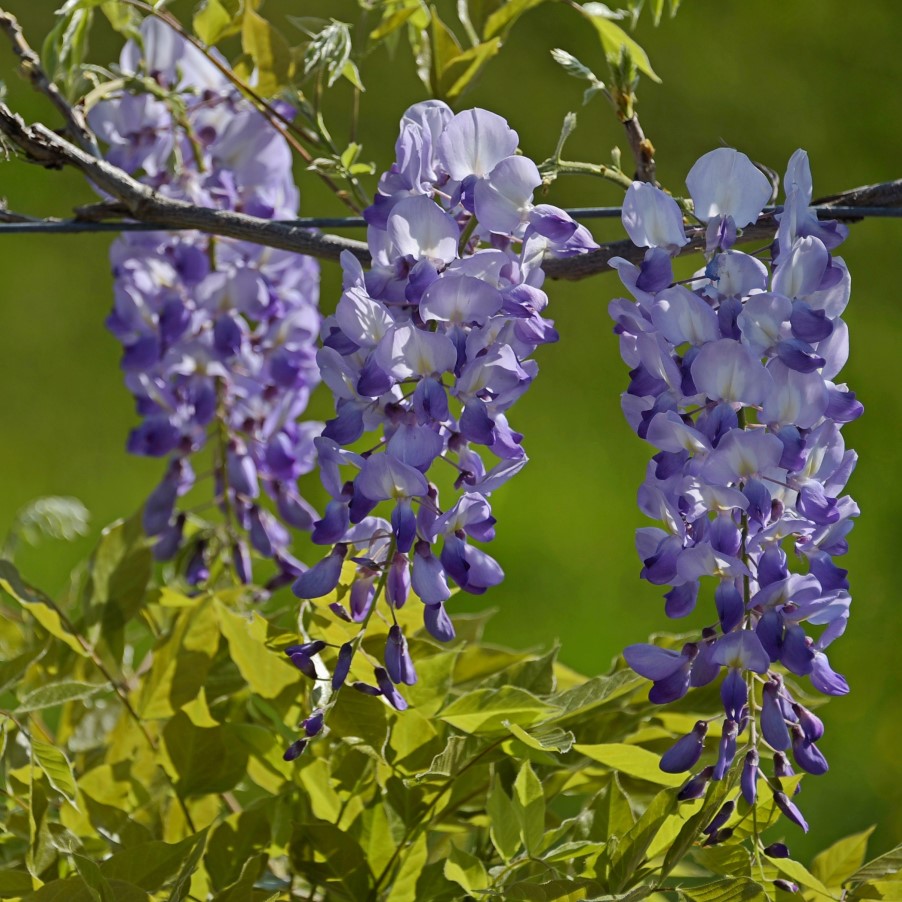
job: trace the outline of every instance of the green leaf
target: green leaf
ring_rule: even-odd
[[[876,827],[872,826],[866,830],[841,839],[816,856],[812,862],[811,872],[828,887],[839,887],[861,867],[865,859],[868,841]]]
[[[488,39],[500,35],[506,36],[506,32],[510,30],[516,22],[525,12],[542,4],[546,0],[508,0],[504,5],[490,15],[486,21],[483,31],[483,38]]]
[[[520,846],[520,833],[516,814],[512,800],[508,797],[497,777],[493,782],[487,798],[487,812],[490,823],[490,837],[493,844],[505,862],[509,862],[515,855]]]
[[[418,5],[413,5],[390,12],[386,12],[382,20],[378,26],[370,32],[369,37],[371,41],[378,42],[394,32],[403,25],[414,15],[421,10]]]
[[[7,898],[11,898],[25,895],[31,893],[33,888],[33,878],[26,871],[22,871],[9,869],[4,869],[0,871],[0,897]]]
[[[88,657],[89,653],[68,626],[64,626],[59,611],[53,602],[41,593],[25,584],[15,567],[8,561],[0,560],[0,587],[14,599],[48,632],[81,656]]]
[[[392,884],[386,902],[417,902],[417,883],[428,858],[428,848],[426,831],[420,833],[412,845],[404,853],[401,866]]]
[[[267,621],[256,611],[251,612],[249,619],[228,609],[221,601],[216,600],[215,608],[220,628],[228,643],[231,657],[243,677],[253,691],[264,698],[275,698],[290,685],[300,688],[302,678],[297,670],[287,662],[285,656],[272,651],[264,644],[267,637]]]
[[[463,732],[481,734],[506,731],[505,721],[524,727],[532,726],[558,712],[558,708],[517,687],[505,686],[498,689],[481,689],[463,695],[444,708],[439,715],[441,719]]]
[[[27,902],[96,902],[96,897],[81,876],[74,876],[61,880],[54,880],[44,885],[36,892],[26,897]],[[118,880],[108,881],[112,902],[148,902],[148,894],[132,884]]]
[[[659,764],[660,760],[659,756],[641,747],[622,743],[583,745],[578,743],[572,748],[579,753],[619,772],[664,786],[673,787],[682,785],[685,781],[685,776],[666,773],[661,770]]]
[[[222,890],[241,881],[243,864],[266,850],[271,842],[270,808],[265,805],[231,814],[211,830],[204,854],[204,866],[215,890]]]
[[[415,783],[434,777],[454,777],[478,755],[484,756],[480,759],[489,764],[491,758],[483,753],[487,746],[484,740],[474,736],[451,736],[442,752],[434,758],[428,770],[418,774],[413,779]]]
[[[91,684],[75,681],[62,681],[41,686],[25,694],[20,700],[15,710],[18,713],[33,711],[64,704],[76,700],[83,700],[91,697],[102,691],[109,691],[109,687],[104,685]]]
[[[610,782],[603,792],[599,801],[591,807],[594,814],[593,828],[591,835],[597,839],[606,839],[613,836],[621,837],[633,827],[635,820],[629,798],[621,786],[618,776],[615,772],[611,777]]]
[[[684,897],[691,902],[761,902],[769,897],[761,885],[747,878],[730,878],[691,888],[682,887],[681,891]]]
[[[513,805],[524,847],[530,855],[535,855],[542,843],[545,831],[545,802],[543,788],[528,761],[523,763],[514,784]]]
[[[469,853],[458,848],[452,843],[450,847],[450,852],[444,863],[444,876],[460,885],[467,893],[471,894],[487,888],[490,882],[483,863],[477,858]]]
[[[439,79],[439,95],[450,101],[456,100],[470,88],[484,67],[499,51],[501,47],[501,39],[494,38],[463,51],[448,61],[442,70]]]
[[[701,807],[697,812],[688,819],[666,853],[661,873],[662,879],[668,875],[680,862],[685,854],[699,838],[703,829],[711,820],[720,808],[727,795],[732,789],[734,781],[731,777],[720,781],[712,781],[709,785]]]
[[[123,5],[119,0],[107,0],[101,6],[101,10],[114,30],[128,38],[134,37],[140,33],[141,18],[133,7]]]
[[[107,880],[116,879],[126,880],[149,892],[155,892],[175,876],[204,841],[206,833],[202,831],[174,844],[158,841],[137,844],[114,855],[100,864],[100,871]]]
[[[800,863],[790,859],[772,859],[772,864],[784,874],[800,885],[813,890],[825,897],[830,898],[831,894],[827,888],[817,877],[812,874]]]
[[[195,35],[208,46],[214,45],[224,38],[241,32],[241,5],[240,0],[204,0],[203,4],[194,15],[192,23]]]
[[[429,87],[435,97],[439,99],[445,99],[442,91],[443,73],[451,61],[461,53],[461,48],[454,34],[439,17],[435,7],[430,6],[431,20],[429,30],[429,63]]]
[[[877,879],[898,873],[902,868],[902,845],[898,845],[889,851],[865,864],[848,877],[848,881],[852,883],[858,883]]]
[[[327,889],[326,896],[330,899],[342,899],[351,902],[369,898],[374,879],[359,843],[348,833],[330,823],[298,824],[288,850],[292,865],[298,873],[304,874],[307,879],[324,883]]]
[[[661,80],[652,68],[648,57],[643,48],[618,25],[605,15],[609,8],[599,3],[589,3],[579,8],[581,12],[586,16],[596,29],[607,58],[615,61],[619,59],[622,46],[627,48],[638,69],[659,84]]]
[[[644,897],[630,893],[631,894],[613,896],[599,894],[602,888],[597,880],[583,879],[560,879],[539,883],[534,880],[516,882],[505,887],[504,899],[513,902],[578,902],[578,900],[592,900],[592,902],[630,902]]]
[[[646,810],[635,824],[622,839],[610,857],[609,884],[615,892],[623,890],[630,879],[634,877],[644,859],[649,848],[664,822],[675,810],[678,804],[673,790],[664,790],[656,795]]]
[[[267,855],[261,854],[253,857],[244,862],[239,879],[233,884],[213,897],[212,902],[244,902],[255,901],[259,898],[254,893],[254,888],[262,875],[266,865]]]
[[[248,758],[248,753],[244,745],[238,741],[234,731],[228,725],[212,728],[202,728],[194,726],[187,714],[180,711],[164,727],[163,736],[170,758],[178,776],[176,789],[180,797],[218,793],[230,790],[245,776]]]
[[[105,878],[96,862],[84,856],[77,854],[72,854],[72,859],[80,876],[86,885],[91,896],[96,902],[115,902],[110,885]]]
[[[252,59],[257,71],[256,92],[265,97],[275,96],[279,89],[290,82],[293,66],[290,47],[282,36],[269,21],[257,13],[251,6],[247,5],[244,9],[241,27],[242,50]]]
[[[558,727],[548,727],[540,725],[528,731],[517,725],[506,721],[505,726],[512,735],[529,747],[541,751],[553,751],[563,753],[569,752],[573,745],[574,736],[570,731],[566,731]]]
[[[31,743],[33,760],[45,775],[53,788],[67,799],[77,809],[77,788],[71,765],[63,751],[57,747],[32,739]]]
[[[623,669],[611,675],[602,675],[594,677],[582,684],[553,697],[552,701],[562,709],[552,718],[552,722],[569,721],[591,713],[631,691],[644,681],[630,669]]]
[[[208,827],[196,834],[198,841],[182,864],[166,902],[182,902],[189,895],[191,884],[191,879],[197,868],[205,849],[206,838],[208,834]]]

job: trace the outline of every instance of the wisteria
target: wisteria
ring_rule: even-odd
[[[107,323],[124,347],[122,367],[142,420],[127,439],[131,453],[169,459],[168,470],[144,507],[144,530],[156,538],[155,555],[170,560],[185,543],[185,512],[177,513],[177,499],[196,483],[192,457],[207,445],[211,446],[216,501],[227,520],[228,540],[218,541],[215,534],[196,536],[185,552],[185,575],[192,584],[207,580],[213,560],[231,560],[232,571],[244,582],[251,581],[250,547],[279,566],[275,582],[291,582],[303,569],[290,553],[289,528],[310,529],[317,515],[298,493],[298,477],[314,468],[314,441],[323,424],[297,422],[319,377],[314,352],[321,319],[317,310],[319,269],[312,259],[251,244],[193,233],[152,232],[120,236],[111,249],[116,303]],[[297,216],[299,198],[292,174],[292,155],[288,143],[236,89],[210,59],[155,17],[142,22],[140,40],[126,43],[119,62],[123,86],[90,109],[90,123],[108,147],[107,158],[164,195],[215,208],[242,211],[259,217],[284,219]],[[273,504],[260,503],[264,492]]]
[[[707,227],[707,267],[685,283],[675,282],[671,261],[687,241],[678,202],[653,185],[634,183],[627,193],[622,220],[633,242],[649,248],[640,267],[619,259],[613,263],[635,300],[617,299],[609,307],[631,377],[622,408],[633,430],[657,449],[638,494],[641,512],[664,524],[637,530],[643,579],[665,587],[665,613],[674,619],[690,615],[703,591],[713,595],[712,619],[697,639],[676,650],[640,643],[624,650],[630,667],[653,682],[648,698],[663,705],[719,678],[724,716],[716,761],[691,777],[679,797],[700,798],[709,779],[722,779],[737,757],[741,760],[740,796],[753,805],[761,778],[767,780],[785,817],[807,830],[802,812],[782,790],[780,780],[794,774],[787,753],[802,772],[822,775],[829,767],[817,744],[825,731],[821,720],[796,699],[791,683],[805,676],[816,691],[835,696],[849,692],[845,679],[830,667],[826,649],[846,629],[850,600],[847,572],[834,561],[848,550],[846,538],[859,508],[843,490],[858,458],[844,444],[840,427],[862,414],[862,406],[845,384],[835,381],[848,357],[848,332],[841,315],[849,300],[850,278],[842,259],[832,254],[847,232],[836,222],[820,222],[810,208],[812,185],[807,154],[799,149],[791,158],[784,181],[785,197],[773,245],[751,255],[733,249],[738,230],[757,219],[772,195],[769,181],[744,154],[724,147],[702,156],[686,178],[696,218]],[[662,756],[661,768],[674,773],[694,770],[703,753],[708,722],[702,721]],[[733,808],[725,807],[706,829],[711,842],[722,841]],[[772,760],[772,777],[761,770],[765,755]]]
[[[379,599],[384,596],[388,618],[414,593],[422,604],[425,629],[438,641],[449,641],[456,633],[445,608],[454,584],[466,592],[480,595],[503,579],[500,565],[474,542],[491,542],[496,532],[489,496],[527,463],[521,435],[508,421],[508,412],[536,377],[537,365],[530,357],[538,346],[558,339],[552,323],[542,315],[549,300],[542,290],[544,255],[575,255],[596,247],[589,233],[558,208],[532,201],[542,179],[534,162],[516,153],[518,136],[501,117],[478,108],[455,114],[441,101],[428,101],[409,108],[402,119],[395,164],[381,177],[377,198],[365,214],[374,266],[366,273],[350,253],[343,256],[343,292],[334,316],[324,319],[318,362],[322,377],[335,396],[336,413],[315,441],[322,480],[331,498],[323,517],[314,524],[313,541],[333,549],[293,584],[301,598],[318,598],[335,590],[347,562],[356,564],[346,603],[331,605],[336,615],[364,628]],[[396,685],[412,684],[418,679],[402,631],[396,622],[390,629],[382,666],[374,667],[375,685],[356,683],[360,691],[381,695],[399,709],[407,706]],[[356,645],[348,644],[340,653],[332,684],[335,689],[345,680]],[[310,656],[294,662],[304,670]]]

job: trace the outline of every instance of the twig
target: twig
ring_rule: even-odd
[[[639,118],[635,115],[622,121],[630,148],[636,164],[635,180],[656,184],[656,166],[654,158],[655,150],[651,142],[647,139],[639,122]]]
[[[19,58],[21,71],[30,81],[35,89],[46,96],[62,116],[66,124],[66,130],[80,148],[94,156],[100,156],[99,149],[94,135],[80,110],[69,103],[57,86],[44,71],[38,56],[28,43],[20,26],[14,16],[0,9],[0,30],[6,33],[14,51]]]
[[[102,193],[109,195],[123,206],[131,218],[158,225],[162,228],[195,229],[208,233],[327,259],[337,259],[343,250],[349,250],[367,263],[370,257],[365,243],[329,235],[317,235],[297,226],[263,219],[236,212],[210,209],[163,196],[106,161],[93,157],[41,124],[29,126],[4,104],[0,103],[0,132],[31,161],[53,170],[70,166],[76,168]]]

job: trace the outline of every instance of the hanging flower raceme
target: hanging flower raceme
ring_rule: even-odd
[[[680,651],[645,645],[630,646],[624,653],[632,669],[654,682],[649,699],[664,704],[719,678],[724,719],[717,762],[687,783],[688,799],[710,778],[721,779],[738,754],[743,764],[741,792],[749,804],[755,800],[764,755],[773,758],[776,802],[793,821],[808,829],[796,806],[779,790],[779,778],[793,773],[784,752],[806,773],[824,774],[828,764],[816,744],[824,732],[821,721],[796,700],[785,678],[806,678],[815,690],[831,696],[848,693],[847,681],[830,667],[826,648],[845,631],[850,601],[847,573],[833,559],[844,554],[858,506],[843,490],[858,458],[844,444],[840,428],[861,414],[862,406],[838,376],[848,356],[848,331],[841,316],[849,298],[850,278],[844,262],[831,253],[846,235],[839,223],[819,222],[810,207],[812,192],[807,155],[801,149],[792,156],[784,182],[786,195],[769,264],[732,248],[739,228],[756,221],[772,192],[768,181],[743,153],[721,148],[701,157],[686,179],[697,217],[707,225],[708,266],[685,284],[675,284],[670,260],[687,241],[676,201],[654,186],[636,183],[628,190],[622,219],[633,242],[649,248],[640,266],[612,260],[634,300],[613,300],[610,309],[631,379],[622,406],[634,431],[657,449],[638,495],[641,510],[664,525],[637,530],[643,578],[666,587],[665,612],[676,619],[692,612],[702,591],[713,593],[715,620]],[[669,771],[692,770],[701,756],[707,724],[703,723],[665,754],[662,764]]]
[[[325,319],[318,361],[324,381],[335,394],[336,414],[316,440],[320,470],[331,500],[313,531],[313,542],[332,547],[330,554],[295,581],[294,592],[301,598],[323,597],[337,587],[346,560],[358,564],[346,605],[332,605],[338,617],[364,625],[383,594],[392,617],[414,592],[422,604],[425,629],[438,641],[450,641],[455,631],[445,608],[453,585],[477,595],[502,581],[499,563],[475,544],[493,540],[495,522],[488,497],[527,463],[520,436],[507,415],[538,373],[531,356],[538,346],[558,339],[551,322],[543,316],[548,300],[541,288],[543,255],[576,255],[596,246],[588,232],[557,207],[533,203],[533,192],[543,182],[533,161],[515,154],[519,138],[503,118],[479,108],[454,115],[443,102],[430,101],[413,106],[403,116],[395,164],[381,179],[376,200],[366,213],[373,266],[367,273],[350,253],[343,255],[344,288],[334,316]],[[375,686],[358,686],[402,708],[407,705],[394,685],[414,683],[416,675],[402,630],[395,624],[389,635],[382,667],[375,668]],[[452,475],[440,497],[440,472]],[[351,653],[346,651],[340,683],[347,673]]]
[[[131,453],[170,459],[167,472],[145,506],[144,527],[156,539],[157,558],[171,559],[183,544],[184,515],[177,513],[177,501],[196,481],[190,458],[209,442],[213,447],[216,498],[228,522],[234,571],[244,581],[250,580],[250,554],[243,533],[258,553],[277,562],[283,580],[293,580],[303,568],[290,556],[288,527],[309,529],[318,516],[298,494],[297,479],[314,467],[314,442],[322,424],[296,422],[318,377],[314,349],[321,322],[317,309],[319,269],[312,259],[243,242],[193,233],[126,233],[114,243],[111,254],[115,281],[115,305],[107,325],[124,346],[122,367],[143,421],[128,438]],[[163,194],[202,205],[280,219],[296,217],[299,197],[292,176],[292,154],[286,141],[234,87],[206,56],[154,17],[142,22],[141,42],[128,41],[119,64],[126,82],[135,83],[142,93],[123,91],[99,102],[90,112],[91,124],[108,146],[108,158]],[[211,549],[201,540],[189,553],[186,574],[194,583],[208,577]],[[268,494],[277,516],[260,503]]]

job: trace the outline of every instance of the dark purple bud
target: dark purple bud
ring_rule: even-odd
[[[789,893],[799,893],[799,886],[793,882],[780,878],[778,878],[773,881],[774,886],[779,889]]]
[[[708,825],[702,831],[709,835],[714,834],[723,827],[732,815],[735,809],[735,800],[726,801]]]
[[[776,792],[774,795],[774,802],[784,815],[791,821],[801,828],[804,832],[808,832],[808,825],[798,807],[782,792]]]
[[[162,480],[151,493],[146,502],[142,514],[142,525],[145,533],[149,536],[156,536],[163,532],[168,526],[173,515],[178,492],[178,478],[171,467]]]
[[[396,552],[391,563],[386,582],[386,598],[389,604],[396,608],[401,608],[407,601],[410,591],[410,568],[408,558],[400,552]]]
[[[808,773],[815,775],[821,775],[827,772],[829,765],[825,758],[814,743],[808,740],[799,726],[793,724],[792,731],[792,746],[793,756],[797,764]]]
[[[232,560],[235,573],[241,583],[246,585],[251,583],[253,579],[251,558],[247,545],[242,541],[236,541],[232,547]]]
[[[330,609],[339,619],[349,623],[354,622],[354,621],[350,613],[346,610],[344,606],[338,602],[334,602],[329,604]]]
[[[289,525],[297,529],[308,531],[312,529],[317,516],[313,508],[293,491],[281,485],[275,495],[275,499],[278,513],[282,520]],[[339,535],[334,541],[340,540],[343,535]],[[332,541],[324,544],[333,544]]]
[[[803,627],[796,625],[792,625],[786,629],[781,651],[780,660],[791,672],[801,676],[810,673],[815,655],[813,643],[805,633]]]
[[[824,736],[824,725],[820,718],[815,715],[803,706],[797,703],[793,703],[792,709],[798,719],[799,724],[807,740],[811,742],[815,742]]]
[[[691,613],[695,606],[699,590],[699,584],[698,580],[693,580],[675,587],[665,594],[665,614],[670,618],[681,618]]]
[[[290,745],[283,755],[283,760],[289,762],[298,758],[304,751],[307,745],[307,740],[302,739],[298,739]]]
[[[758,480],[749,479],[744,487],[743,492],[749,502],[747,512],[750,519],[763,526],[769,521],[771,509],[771,496],[766,486]]]
[[[736,755],[738,724],[729,718],[724,724],[719,749],[718,759],[715,765],[713,776],[713,780],[721,780],[729,769]]]
[[[377,362],[374,355],[370,355],[361,369],[356,388],[359,395],[363,397],[370,397],[375,398],[391,390],[394,381],[390,374],[386,373]]]
[[[156,561],[167,561],[172,559],[176,554],[181,546],[183,539],[183,531],[186,517],[181,513],[176,519],[175,523],[167,527],[160,533],[153,548],[153,555]]]
[[[736,721],[740,720],[748,699],[748,689],[743,673],[737,667],[731,667],[721,686],[721,697],[725,712],[729,718]]]
[[[391,513],[391,523],[396,540],[397,550],[405,555],[409,552],[416,538],[417,521],[410,499],[400,499]]]
[[[282,650],[289,657],[299,654],[311,657],[319,653],[327,647],[328,643],[322,640],[314,640],[306,643],[291,645]]]
[[[782,649],[784,629],[782,613],[774,609],[769,609],[763,614],[757,624],[755,630],[757,636],[772,662],[779,660]]]
[[[315,544],[324,545],[331,545],[341,540],[349,528],[350,522],[348,504],[344,501],[333,500],[327,504],[323,518],[315,522],[313,527],[312,540]]]
[[[416,543],[414,551],[411,581],[413,590],[426,605],[433,605],[446,601],[450,596],[450,590],[447,585],[445,573],[440,561],[433,554],[428,542],[420,540]]]
[[[727,840],[732,837],[734,830],[731,828],[724,828],[711,834],[702,845],[705,846],[712,846],[717,845]]]
[[[783,751],[789,748],[791,740],[781,707],[778,700],[779,686],[773,682],[769,682],[764,685],[762,693],[762,709],[760,719],[762,732],[765,740],[773,748],[778,751]]]
[[[357,577],[351,586],[349,594],[350,611],[352,619],[356,622],[362,622],[367,618],[375,597],[375,580],[376,574],[365,575],[368,571],[358,571]]]
[[[455,638],[455,632],[453,624],[442,603],[426,604],[424,608],[424,626],[431,636],[441,642],[449,642]]]
[[[385,663],[386,669],[393,683],[398,684],[402,683],[412,685],[417,682],[417,676],[412,661],[410,657],[406,640],[401,630],[396,624],[389,629],[385,652]]]
[[[227,455],[227,471],[229,484],[234,491],[248,498],[257,498],[259,494],[259,486],[256,466],[252,458],[247,454],[242,454],[235,450],[228,450]]]
[[[772,858],[790,858],[790,852],[787,846],[783,843],[779,842],[775,842],[767,846],[763,849],[764,854]]]
[[[309,655],[301,653],[295,653],[290,656],[291,662],[306,676],[314,681],[317,677],[316,668],[312,659]]]
[[[210,573],[206,558],[206,542],[200,540],[197,544],[187,564],[185,577],[188,583],[192,585],[197,585],[209,579]]]
[[[335,589],[338,584],[341,575],[343,562],[348,550],[347,546],[343,544],[337,544],[327,557],[320,561],[300,576],[292,586],[293,593],[300,598],[315,598],[327,595]]]
[[[681,698],[687,693],[690,683],[690,669],[688,662],[665,679],[655,681],[648,695],[649,700],[656,704],[666,704]]]
[[[699,774],[695,775],[686,782],[680,790],[677,796],[679,801],[684,801],[697,799],[703,797],[706,791],[707,786],[713,774],[713,766],[706,766]]]
[[[363,410],[353,401],[342,404],[337,405],[337,417],[327,421],[322,434],[326,438],[330,439],[340,445],[349,445],[356,441],[364,434]]]
[[[374,696],[379,696],[383,694],[381,689],[359,681],[351,684],[351,688],[363,694]]]
[[[756,749],[752,749],[746,753],[740,780],[741,791],[744,799],[750,805],[754,805],[757,797],[757,783],[759,772],[759,755]]]
[[[307,738],[316,736],[322,730],[324,719],[324,713],[321,709],[317,709],[306,719],[302,723]]]
[[[344,644],[340,647],[336,663],[333,672],[331,684],[333,691],[338,690],[344,683],[347,678],[353,658],[353,644],[349,642]]]
[[[679,773],[691,770],[699,760],[704,749],[704,739],[709,728],[705,721],[698,721],[691,732],[680,739],[664,753],[659,764],[660,769],[667,773]]]
[[[737,588],[734,581],[724,581],[719,584],[715,591],[715,603],[722,630],[724,634],[731,632],[741,623],[745,613],[745,607],[741,593]]]
[[[784,778],[794,776],[795,772],[790,764],[786,755],[782,752],[776,752],[773,757],[774,765],[774,775],[778,780]],[[801,791],[801,784],[797,784],[793,793],[795,795]]]
[[[425,377],[416,386],[412,399],[413,406],[419,420],[424,423],[439,422],[446,422],[450,415],[446,391],[439,381],[433,377]]]
[[[787,557],[785,552],[777,545],[772,545],[767,547],[759,560],[757,571],[757,580],[760,586],[764,587],[773,583],[787,578],[789,574]]]
[[[384,668],[378,667],[373,670],[377,684],[381,692],[393,707],[400,711],[408,709],[408,704],[395,687],[387,672]]]

